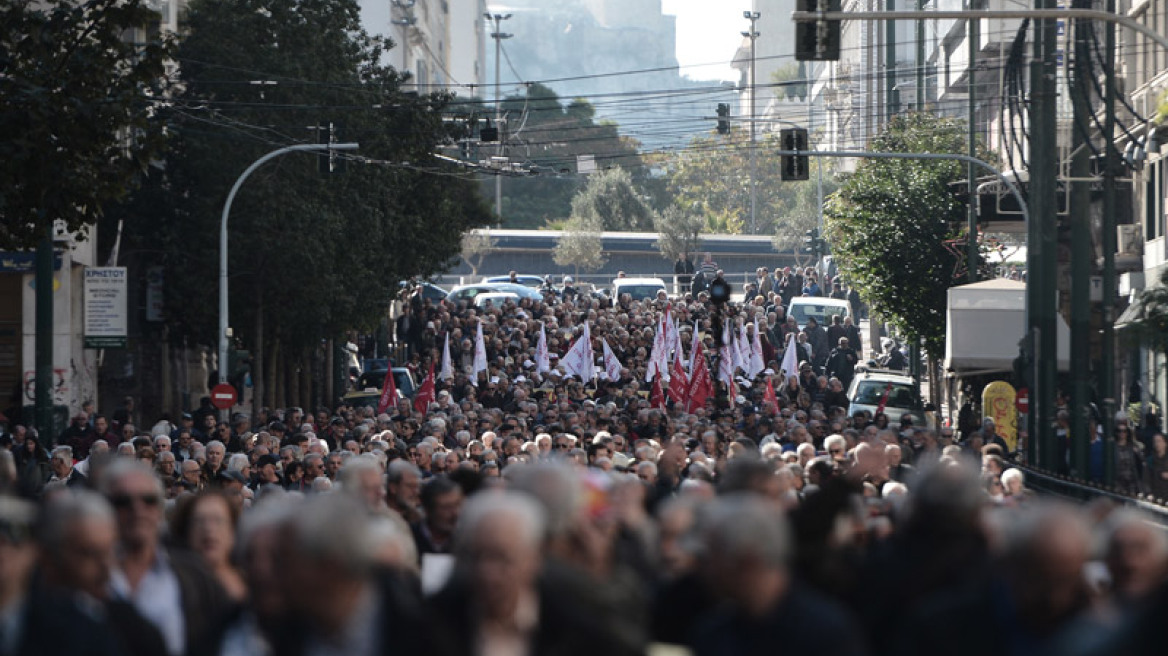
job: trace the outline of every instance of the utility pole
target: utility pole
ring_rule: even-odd
[[[885,55],[886,82],[887,120],[891,120],[899,111],[899,93],[897,89],[896,58],[896,23],[893,19],[886,22]],[[885,12],[895,12],[895,0],[886,0]]]
[[[977,57],[980,47],[980,19],[970,18],[967,23],[968,55],[969,59],[968,88],[967,94],[968,98],[968,155],[976,158],[976,91]],[[978,221],[977,206],[978,200],[975,168],[969,164],[967,171],[967,181],[969,196],[967,212],[968,223],[967,234],[967,263],[969,283],[977,282],[979,277],[978,266],[979,259],[978,238]]]
[[[53,400],[52,396],[54,323],[54,263],[55,259],[52,222],[49,223],[36,250],[35,269],[35,325],[36,329],[35,350],[34,414],[41,441],[48,446],[57,437],[53,431]]]
[[[1058,295],[1057,288],[1056,230],[1058,217],[1056,176],[1058,168],[1056,129],[1056,74],[1057,21],[1051,17],[1036,21],[1033,60],[1030,73],[1031,102],[1030,111],[1031,134],[1029,167],[1031,220],[1028,226],[1027,291],[1029,356],[1031,361],[1031,412],[1028,416],[1029,439],[1037,441],[1038,464],[1046,468],[1056,468],[1054,435],[1052,426],[1057,362],[1056,316]],[[1036,9],[1056,9],[1056,0],[1035,0]]]
[[[496,129],[500,128],[501,115],[501,89],[500,82],[501,44],[502,40],[512,38],[513,34],[500,32],[500,23],[511,18],[513,14],[495,14],[485,13],[485,19],[494,22],[494,29],[490,35],[495,41],[496,46],[495,69],[495,115]],[[497,171],[495,181],[495,212],[501,224],[502,221],[502,173]],[[506,138],[504,132],[500,129],[499,134],[498,153],[500,158],[505,157],[505,144]]]
[[[1089,435],[1087,414],[1090,401],[1090,322],[1090,277],[1092,256],[1090,226],[1090,183],[1086,180],[1091,177],[1090,145],[1086,136],[1090,128],[1089,86],[1083,67],[1091,55],[1088,39],[1089,22],[1077,18],[1073,23],[1073,74],[1070,91],[1073,108],[1072,151],[1070,174],[1071,194],[1069,212],[1071,235],[1071,287],[1070,291],[1071,353],[1077,355],[1071,359],[1071,469],[1073,475],[1086,478],[1088,473],[1088,446],[1093,436]],[[1077,8],[1091,8],[1084,0],[1074,0],[1073,6]]]
[[[1105,118],[1103,139],[1105,144],[1104,158],[1103,207],[1101,224],[1103,260],[1102,331],[1102,354],[1099,381],[1103,420],[1104,444],[1104,469],[1106,483],[1111,484],[1114,478],[1113,441],[1116,406],[1114,310],[1115,306],[1116,283],[1115,254],[1117,249],[1116,218],[1115,173],[1119,160],[1114,144],[1116,89],[1114,76],[1116,44],[1114,23],[1108,22],[1105,28]],[[1113,14],[1116,9],[1115,0],[1107,0],[1106,11]]]
[[[740,33],[750,39],[749,103],[750,101],[749,113],[750,117],[749,130],[750,186],[750,234],[757,234],[757,216],[756,212],[757,198],[757,171],[755,135],[757,86],[756,81],[756,41],[759,35],[756,29],[756,23],[761,14],[756,11],[744,11],[743,16],[750,21],[750,31]]]
[[[915,73],[916,89],[916,100],[915,107],[916,111],[921,112],[925,110],[925,98],[926,94],[925,83],[925,21],[917,18],[916,25],[916,69]],[[924,11],[925,0],[917,0],[916,7],[917,11]]]

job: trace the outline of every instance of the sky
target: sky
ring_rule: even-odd
[[[749,23],[743,16],[743,12],[751,8],[751,0],[663,0],[663,12],[677,16],[677,57],[682,73],[694,79],[737,80],[738,76],[728,65],[742,39],[741,32],[748,29]],[[717,63],[711,66],[694,66],[692,65]]]

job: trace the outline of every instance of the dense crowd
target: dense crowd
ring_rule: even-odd
[[[44,438],[19,425],[4,434],[0,460],[0,656],[32,654],[532,654],[665,654],[666,644],[701,654],[1142,654],[1162,651],[1158,619],[1168,612],[1168,534],[1127,508],[1061,506],[1032,495],[990,421],[961,435],[880,413],[848,415],[844,381],[861,357],[851,325],[797,327],[787,320],[782,292],[757,290],[745,303],[712,304],[706,291],[642,301],[566,293],[548,304],[526,300],[478,309],[409,297],[405,304],[419,329],[406,335],[410,366],[427,380],[415,399],[389,399],[385,407],[284,408],[222,421],[209,406],[141,428],[127,412],[116,422],[82,412],[61,435]],[[714,391],[698,402],[666,378],[707,367]],[[722,375],[723,335],[744,340],[749,357]],[[575,377],[564,364],[584,338],[590,340],[593,370]],[[656,362],[669,321],[676,333],[664,368]]]

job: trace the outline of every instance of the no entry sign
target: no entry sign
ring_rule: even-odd
[[[223,410],[232,408],[236,403],[238,398],[236,390],[232,385],[225,383],[220,383],[211,390],[211,401],[213,406],[218,409]]]

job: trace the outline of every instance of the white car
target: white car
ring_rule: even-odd
[[[659,278],[618,278],[613,281],[613,299],[619,299],[622,294],[629,294],[634,301],[649,299],[656,299],[658,292],[663,291],[667,293],[667,288],[663,280]]]
[[[853,316],[849,301],[838,299],[823,297],[810,297],[804,296],[793,298],[787,310],[787,317],[794,317],[800,330],[806,326],[808,319],[814,317],[821,327],[831,326],[831,317],[837,315],[844,317]]]
[[[913,425],[919,427],[925,426],[935,408],[922,402],[918,383],[912,377],[897,371],[869,369],[859,365],[847,392],[850,403],[848,413],[849,417],[862,410],[875,414],[883,401],[883,411],[893,425],[899,424],[902,415],[909,414],[913,419]]]

